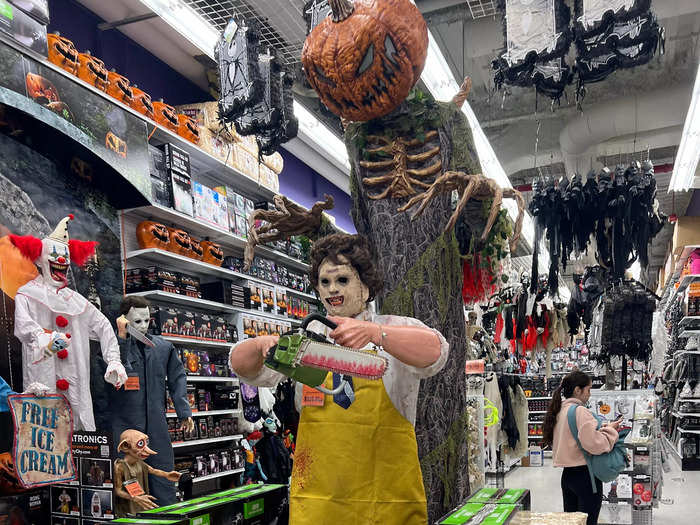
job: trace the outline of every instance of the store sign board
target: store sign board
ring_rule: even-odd
[[[18,479],[23,487],[28,488],[75,480],[76,475],[71,446],[73,429],[73,420],[71,408],[65,396],[58,394],[47,395],[41,397],[28,394],[15,394],[7,397],[14,424],[14,437],[13,458]]]
[[[151,200],[151,186],[146,123],[108,98],[92,91],[71,75],[55,69],[29,56],[23,54],[0,40],[0,102],[16,107],[58,130],[79,143],[112,167],[137,189],[147,199]],[[71,169],[80,177],[98,183],[100,176],[99,169],[79,160],[71,164]]]
[[[250,501],[244,503],[244,518],[247,519],[255,517],[264,514],[264,500],[265,499],[261,498],[256,500]]]

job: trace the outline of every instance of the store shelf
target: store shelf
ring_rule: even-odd
[[[236,307],[222,303],[191,297],[184,295],[168,292],[155,290],[151,291],[146,291],[127,294],[127,296],[137,296],[146,298],[155,301],[161,301],[190,307],[218,312],[227,312],[231,313],[237,311]]]
[[[236,469],[212,474],[204,476],[193,478],[192,481],[194,483],[202,482],[222,477],[239,473],[243,472],[245,468],[240,468]]]
[[[217,377],[197,376],[187,375],[187,382],[191,382],[193,383],[197,382],[201,382],[224,383],[239,382],[239,378],[229,377]]]
[[[126,258],[129,263],[133,263],[137,265],[131,267],[138,267],[139,264],[155,265],[164,265],[171,269],[199,276],[208,276],[220,278],[233,279],[233,278],[244,279],[266,285],[279,288],[287,292],[315,301],[318,299],[315,296],[277,285],[275,283],[224,268],[216,266],[184,256],[163,250],[154,248],[150,248],[131,251],[126,254]]]
[[[700,434],[700,430],[686,430],[681,428],[677,428],[678,431],[682,433],[699,434]]]
[[[241,313],[248,314],[272,320],[285,322],[289,322],[293,324],[300,324],[302,321],[291,318],[271,313],[261,311],[235,307],[234,308],[235,311]]]
[[[542,439],[543,437],[544,436],[538,435],[528,435],[528,439]]]
[[[199,411],[193,411],[192,414],[193,417],[202,416],[228,415],[232,415],[243,411],[239,409],[230,409],[228,410],[221,410]],[[176,418],[178,414],[174,413],[167,413],[165,418]]]
[[[200,445],[216,443],[221,443],[241,439],[243,438],[243,435],[233,435],[231,436],[224,436],[220,437],[208,438],[186,441],[178,442],[173,442],[172,445],[173,448],[178,448],[191,447]]]
[[[125,216],[133,216],[139,220],[155,220],[169,225],[173,224],[185,230],[197,238],[203,239],[207,238],[222,245],[223,248],[234,249],[243,251],[247,243],[246,239],[216,226],[170,208],[155,204],[150,206],[128,209],[123,211]],[[305,272],[309,270],[309,265],[286,254],[265,246],[256,246],[256,254],[295,268]],[[301,293],[292,290],[295,293]]]
[[[544,422],[543,420],[537,421],[528,420],[528,423],[531,424],[543,424]]]
[[[700,326],[700,316],[696,315],[694,316],[686,316],[682,318],[679,322],[679,327],[694,326]]]
[[[175,344],[179,344],[186,345],[206,347],[215,348],[225,348],[229,349],[236,343],[225,342],[211,341],[201,340],[183,337],[171,336],[163,335],[162,338]]]
[[[533,411],[529,410],[528,412],[531,414],[544,414],[548,411]]]
[[[552,399],[552,397],[529,397],[528,400],[545,400]]]

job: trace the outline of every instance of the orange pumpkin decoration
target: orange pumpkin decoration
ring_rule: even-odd
[[[200,135],[199,128],[195,120],[184,114],[177,114],[178,124],[177,131],[178,135],[193,143],[198,144],[200,139]]]
[[[216,266],[221,266],[223,262],[224,256],[223,250],[219,244],[209,241],[202,241],[201,245],[203,252],[203,256],[202,261]]]
[[[130,105],[133,98],[133,92],[130,86],[130,80],[113,70],[108,73],[108,80],[107,93],[114,98],[126,105]]]
[[[599,412],[604,415],[607,415],[611,410],[611,406],[605,403],[600,403],[599,406]]]
[[[171,241],[168,249],[173,253],[186,256],[190,256],[191,243],[191,239],[188,233],[183,230],[169,227],[170,239]]]
[[[78,53],[73,43],[66,38],[61,36],[59,32],[47,34],[48,46],[48,58],[50,62],[76,76],[78,67]]]
[[[340,117],[353,121],[367,121],[387,115],[403,102],[419,78],[424,66],[427,54],[428,36],[426,23],[416,6],[408,0],[355,0],[354,4],[349,0],[328,0],[333,14],[317,25],[304,42],[302,61],[308,80],[328,109]]]
[[[158,249],[169,250],[171,242],[170,233],[167,227],[159,223],[151,221],[143,221],[137,225],[136,233],[137,241],[141,249],[157,248]]]
[[[203,249],[199,240],[195,239],[194,237],[190,237],[190,250],[189,257],[190,257],[196,260],[203,260]]]
[[[36,102],[42,105],[46,105],[55,102],[60,102],[60,98],[57,90],[53,84],[47,79],[37,74],[31,73],[27,73],[26,78],[26,85],[29,96]]]
[[[154,109],[150,95],[140,89],[136,85],[132,85],[131,90],[133,94],[133,98],[130,104],[129,104],[131,108],[149,118],[154,120]]]
[[[105,145],[107,149],[111,150],[123,158],[127,158],[127,143],[119,137],[110,131],[106,134],[105,141]]]
[[[178,129],[178,120],[176,112],[174,108],[161,100],[153,102],[154,112],[154,120],[162,126],[176,133]]]
[[[104,65],[103,61],[91,55],[90,51],[78,54],[78,77],[82,80],[102,91],[106,91],[108,83],[108,73]]]

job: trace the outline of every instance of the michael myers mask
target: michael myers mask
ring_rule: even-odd
[[[327,257],[320,265],[317,291],[330,316],[354,317],[364,311],[369,297],[369,289],[361,280],[357,270],[342,256],[338,258],[341,264],[336,264]]]
[[[132,327],[143,334],[146,334],[150,321],[150,312],[148,307],[143,307],[139,308],[131,307],[125,317],[126,317]]]

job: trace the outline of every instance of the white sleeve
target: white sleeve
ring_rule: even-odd
[[[263,365],[258,374],[252,377],[246,377],[238,375],[240,381],[249,385],[259,387],[266,387],[271,388],[276,387],[279,382],[283,381],[286,377],[285,375],[275,371],[264,365]],[[229,355],[228,362],[230,364],[231,355],[239,344],[244,341],[240,341],[231,348]]]
[[[103,358],[107,364],[114,362],[121,363],[120,356],[119,345],[113,329],[108,319],[92,303],[88,303],[86,313],[90,332],[99,339]]]
[[[390,326],[414,326],[424,328],[433,331],[440,341],[440,355],[434,363],[424,368],[416,367],[402,363],[412,374],[421,379],[427,378],[435,375],[443,369],[446,363],[449,353],[449,344],[444,337],[439,331],[429,327],[419,320],[414,318],[408,317],[387,315],[385,316],[377,316],[374,321],[379,324],[384,324]]]
[[[15,298],[15,310],[14,335],[25,345],[31,350],[32,359],[32,363],[39,362],[48,356],[43,350],[39,342],[41,336],[45,334],[44,329],[30,316],[28,299],[23,294],[17,294]]]

